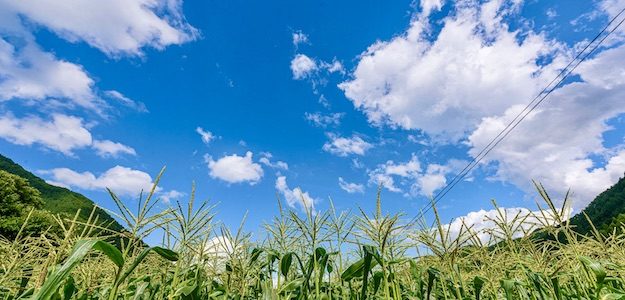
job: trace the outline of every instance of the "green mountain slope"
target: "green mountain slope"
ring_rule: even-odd
[[[27,179],[32,187],[40,191],[42,200],[44,201],[44,209],[55,214],[61,214],[71,218],[75,215],[76,211],[80,208],[80,218],[85,221],[89,216],[95,204],[91,200],[80,194],[61,187],[51,185],[20,166],[7,157],[0,155],[0,169]],[[95,212],[101,224],[107,224],[110,229],[120,231],[124,228],[117,222],[105,211],[98,207]]]
[[[625,177],[624,177],[611,187],[600,194],[583,210],[592,221],[594,226],[602,232],[611,232],[613,228],[619,229],[623,221],[625,221]],[[592,228],[582,213],[579,213],[570,220],[571,224],[576,226],[578,232],[586,234],[592,231]]]

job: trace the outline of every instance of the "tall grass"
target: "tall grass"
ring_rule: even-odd
[[[176,202],[169,209],[156,210],[155,188],[137,201],[137,207],[132,209],[111,192],[111,196],[118,207],[116,216],[125,223],[126,232],[113,232],[100,225],[94,214],[85,222],[79,221],[78,214],[72,219],[56,219],[63,229],[61,235],[46,233],[36,236],[18,235],[15,240],[0,239],[0,299],[475,299],[625,299],[624,273],[625,251],[625,235],[615,232],[605,236],[595,230],[592,236],[578,235],[568,222],[567,198],[558,208],[542,186],[537,184],[538,193],[544,201],[534,213],[511,213],[492,203],[497,213],[490,221],[495,226],[487,230],[477,230],[462,220],[459,230],[444,222],[434,206],[434,221],[431,225],[423,220],[408,224],[403,214],[385,214],[378,192],[375,211],[339,212],[331,201],[328,211],[294,211],[283,208],[278,200],[277,215],[264,225],[266,234],[258,238],[243,230],[245,218],[234,232],[214,219],[215,207],[206,202],[196,202],[194,188],[186,205]],[[145,237],[163,232],[162,244],[157,246],[145,245]]]

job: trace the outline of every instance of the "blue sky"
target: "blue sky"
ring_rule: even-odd
[[[74,1],[62,10],[59,1],[3,1],[0,12],[0,151],[50,182],[81,192],[103,207],[113,208],[104,187],[113,188],[127,203],[135,203],[138,191],[148,186],[163,165],[168,167],[158,189],[163,201],[186,201],[193,181],[197,183],[198,197],[218,204],[218,219],[234,227],[248,210],[247,228],[254,231],[277,212],[276,195],[300,212],[306,204],[318,210],[328,209],[330,196],[338,209],[374,208],[377,188],[381,183],[385,210],[414,216],[500,129],[567,64],[582,44],[596,34],[624,5],[624,1],[386,1],[268,1],[111,1],[95,4],[90,1]],[[580,210],[599,192],[616,182],[625,172],[624,134],[625,92],[625,31],[619,29],[593,57],[576,71],[574,79],[560,89],[473,172],[439,203],[443,218],[449,219],[489,209],[491,198],[506,208],[535,207],[531,179],[541,181],[557,197],[572,188],[574,210]]]

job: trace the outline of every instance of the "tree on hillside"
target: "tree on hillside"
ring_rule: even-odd
[[[56,229],[56,222],[49,212],[41,210],[43,203],[38,190],[30,186],[27,180],[19,176],[0,170],[0,236],[10,239],[14,239],[22,226],[27,221],[23,234],[36,234],[44,232],[49,229]]]
[[[595,227],[604,231],[612,231],[612,227],[619,229],[620,225],[619,221],[625,221],[622,217],[620,219],[618,215],[625,214],[625,176],[611,187],[597,196],[583,211],[590,219]],[[589,234],[592,230],[590,224],[582,213],[580,213],[571,218],[570,223],[575,227],[577,232],[584,234]]]

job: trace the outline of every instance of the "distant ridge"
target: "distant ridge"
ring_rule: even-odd
[[[26,170],[21,166],[7,157],[0,154],[0,169],[27,179],[32,187],[40,191],[42,200],[44,201],[43,209],[55,214],[60,214],[70,218],[73,218],[77,210],[80,209],[80,213],[79,217],[82,221],[87,220],[95,205],[93,201],[82,195],[62,187],[55,186],[47,183],[39,177]],[[120,231],[124,228],[103,209],[97,207],[95,213],[98,217],[99,223],[108,225],[109,229]]]
[[[619,231],[621,225],[625,220],[625,176],[611,187],[600,194],[581,212],[570,219],[570,224],[575,226],[577,232],[585,234],[592,232],[592,228],[586,219],[583,213],[587,214],[595,227],[600,231],[604,233],[611,232],[615,228]]]

